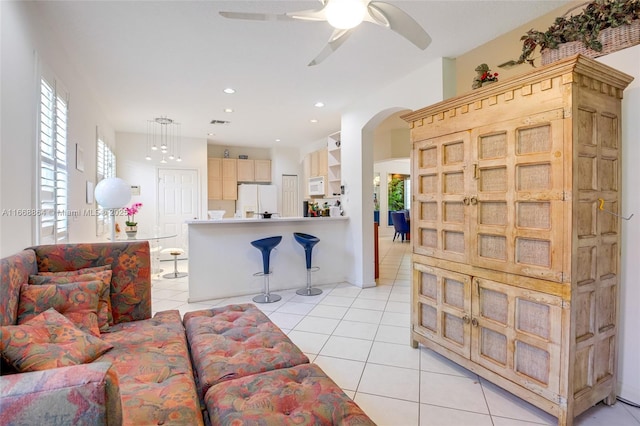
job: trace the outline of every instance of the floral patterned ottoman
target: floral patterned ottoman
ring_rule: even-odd
[[[304,364],[289,368],[276,370],[221,383],[210,388],[205,397],[211,425],[255,425],[268,426],[305,425],[340,425],[344,426],[363,425],[376,425],[316,364]]]
[[[186,313],[183,319],[191,352],[199,395],[202,400],[210,387],[224,381],[281,368],[285,368],[310,362],[309,360],[269,318],[253,304],[238,304]]]

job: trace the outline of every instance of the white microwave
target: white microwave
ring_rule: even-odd
[[[309,195],[312,196],[325,195],[325,191],[324,176],[319,176],[317,177],[313,177],[309,178]]]

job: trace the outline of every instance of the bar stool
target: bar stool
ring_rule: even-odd
[[[163,278],[172,279],[184,277],[188,275],[187,273],[178,271],[177,264],[178,256],[185,254],[185,250],[181,248],[166,248],[160,251],[163,254],[168,254],[174,257],[174,272],[163,275]]]
[[[308,234],[295,232],[294,235],[295,240],[303,247],[305,251],[307,275],[307,283],[306,288],[300,289],[296,291],[296,294],[304,296],[313,296],[321,294],[322,290],[318,288],[311,288],[311,272],[319,271],[319,267],[311,267],[311,259],[313,247],[320,241],[317,237]]]
[[[261,251],[263,260],[263,271],[254,274],[254,276],[264,276],[264,293],[260,295],[255,296],[252,300],[257,303],[272,303],[281,300],[281,296],[276,294],[271,294],[269,291],[269,276],[271,273],[269,268],[270,256],[271,250],[277,246],[282,241],[282,236],[276,236],[253,241],[250,243]]]

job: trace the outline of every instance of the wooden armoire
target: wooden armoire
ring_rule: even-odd
[[[557,417],[559,425],[570,425],[574,417],[601,400],[615,403],[620,259],[621,169],[621,94],[633,78],[596,61],[577,55],[402,116],[411,126],[413,199],[411,229],[413,249],[412,344],[426,346]]]

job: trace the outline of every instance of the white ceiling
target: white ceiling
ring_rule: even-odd
[[[210,143],[261,147],[298,145],[319,140],[339,129],[341,111],[357,98],[376,88],[401,77],[439,57],[456,57],[506,32],[564,4],[567,0],[388,1],[408,12],[427,30],[434,42],[423,52],[395,33],[369,23],[363,23],[345,44],[322,63],[314,67],[306,66],[325,45],[332,31],[328,23],[306,22],[264,22],[229,20],[219,16],[218,11],[277,12],[319,8],[319,1],[237,1],[42,1],[34,4],[55,36],[68,47],[69,61],[86,76],[87,83],[96,94],[116,131],[145,133],[147,120],[164,115],[181,122],[183,136],[207,138]],[[229,120],[232,124],[215,126],[209,124],[212,119]],[[236,95],[225,95],[222,90],[227,87],[236,88]],[[326,103],[322,110],[313,106],[318,100]],[[224,113],[223,108],[234,108],[234,113]],[[312,117],[320,122],[311,124]]]

